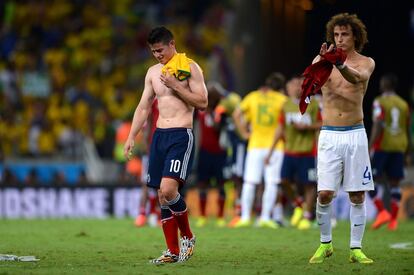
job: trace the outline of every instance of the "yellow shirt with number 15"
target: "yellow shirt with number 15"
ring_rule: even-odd
[[[279,120],[282,108],[288,97],[279,92],[271,90],[267,91],[252,91],[243,99],[240,105],[240,108],[243,113],[246,120],[249,124],[251,134],[248,143],[248,150],[253,149],[263,149],[270,148],[272,144],[276,128],[279,126]],[[283,142],[281,139],[274,148],[278,150],[283,150]]]

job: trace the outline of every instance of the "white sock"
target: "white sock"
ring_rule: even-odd
[[[261,220],[265,221],[269,221],[273,207],[275,206],[275,203],[277,195],[277,184],[273,183],[266,183],[265,188],[262,199],[262,203]]]
[[[277,203],[273,210],[273,218],[274,220],[279,222],[283,222],[283,205],[281,203]]]
[[[362,239],[364,234],[366,222],[366,206],[364,201],[363,203],[359,204],[357,204],[351,203],[350,214],[351,236],[350,243],[350,247],[353,248],[357,247],[360,248],[362,247]]]
[[[250,219],[252,208],[253,203],[255,195],[255,189],[256,185],[251,183],[245,182],[243,185],[242,189],[241,200],[241,210],[242,214],[241,215],[241,219],[246,220],[250,220]]]
[[[304,211],[303,217],[308,220],[311,220],[312,215],[311,212],[307,211]]]
[[[323,242],[328,242],[332,241],[332,236],[331,217],[332,203],[326,204],[320,204],[319,200],[318,198],[317,203],[316,210],[317,222],[320,228],[320,241]]]

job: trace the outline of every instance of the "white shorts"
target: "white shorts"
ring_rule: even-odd
[[[232,166],[232,170],[233,174],[234,175],[238,177],[243,177],[244,167],[245,159],[246,155],[245,150],[246,152],[246,144],[239,142],[236,147],[236,152],[233,152],[234,155],[235,153],[235,161]]]
[[[264,175],[264,181],[266,184],[270,183],[279,184],[281,180],[280,174],[283,160],[283,152],[278,150],[274,150],[269,165],[265,165],[265,159],[270,149],[250,149],[247,153],[245,164],[244,181],[255,184],[260,184]]]
[[[374,190],[374,185],[371,168],[368,146],[367,136],[363,124],[343,127],[323,126],[319,135],[317,163],[318,187],[318,191],[324,190],[328,190],[337,192],[341,183],[344,191],[349,192]]]

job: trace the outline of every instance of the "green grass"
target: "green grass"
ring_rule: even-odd
[[[383,228],[377,231],[366,230],[364,241],[364,252],[376,262],[372,265],[348,264],[349,223],[342,222],[333,230],[334,246],[334,255],[319,265],[308,265],[308,260],[318,246],[320,232],[316,229],[304,231],[288,228],[276,230],[256,228],[234,229],[218,229],[211,225],[204,228],[194,228],[197,239],[195,255],[186,263],[155,266],[148,263],[150,259],[158,256],[165,247],[161,229],[133,227],[131,220],[0,220],[0,254],[34,255],[40,258],[40,262],[0,262],[0,274],[198,274],[339,274],[414,274],[414,245],[409,249],[393,249],[389,247],[391,243],[410,242],[414,243],[414,222],[401,222],[397,232],[390,232]]]

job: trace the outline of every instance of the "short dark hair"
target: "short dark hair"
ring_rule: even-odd
[[[159,27],[157,27],[151,30],[151,31],[148,36],[147,42],[151,45],[156,43],[160,43],[167,44],[172,40],[174,39],[172,32],[163,26]]]
[[[386,73],[381,77],[381,81],[383,81],[383,85],[386,87],[382,87],[388,90],[396,90],[398,85],[398,77],[393,73]]]
[[[266,85],[274,90],[281,90],[284,88],[286,79],[284,75],[282,73],[278,72],[273,72],[267,77],[265,83]]]
[[[334,26],[345,26],[349,25],[351,27],[353,35],[355,38],[355,49],[357,52],[361,52],[363,48],[368,41],[366,27],[362,21],[358,18],[356,14],[343,13],[333,16],[326,25],[326,38],[329,43],[335,43],[334,36]]]

